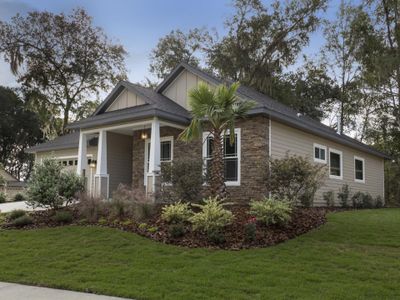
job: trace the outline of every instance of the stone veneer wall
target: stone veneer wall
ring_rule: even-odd
[[[258,199],[267,194],[266,181],[267,162],[269,154],[268,140],[269,136],[268,126],[269,122],[268,118],[260,116],[243,119],[236,122],[236,127],[241,129],[241,186],[228,186],[227,189],[231,200],[237,202],[247,202],[252,198]],[[144,157],[145,141],[140,139],[141,131],[135,131],[133,135],[132,168],[132,184],[134,189],[139,189],[144,192]],[[169,127],[160,127],[160,137],[170,136],[174,136],[174,144],[173,155],[175,159],[183,156],[197,157],[202,160],[202,140],[198,140],[188,143],[177,140],[180,130]],[[149,138],[151,131],[147,131]]]

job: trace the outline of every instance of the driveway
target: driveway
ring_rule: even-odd
[[[23,201],[20,201],[16,202],[12,202],[4,203],[0,204],[0,212],[2,213],[6,213],[16,209],[21,209],[26,211],[41,210],[40,208],[34,209],[31,208],[33,207],[28,206],[27,202]]]
[[[62,300],[124,300],[122,299],[128,300],[126,298],[122,298],[105,296],[86,293],[77,292],[55,289],[22,285],[18,284],[0,282],[0,300],[27,300],[25,299],[33,300],[55,300],[53,299]]]

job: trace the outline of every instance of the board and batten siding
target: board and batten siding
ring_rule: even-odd
[[[314,203],[315,206],[322,206],[327,205],[323,199],[323,193],[332,190],[335,194],[336,205],[340,205],[337,196],[340,188],[345,184],[349,185],[351,195],[359,191],[370,194],[374,197],[379,196],[384,197],[384,159],[331,141],[312,134],[308,133],[302,131],[275,121],[271,121],[271,154],[272,158],[284,158],[287,152],[289,155],[297,155],[309,157],[310,161],[314,161],[313,157],[314,153],[314,143],[322,145],[327,147],[327,173],[329,164],[329,149],[333,149],[342,151],[343,169],[342,171],[343,175],[343,180],[329,178],[328,173],[324,184],[317,192]],[[365,183],[354,182],[354,156],[360,157],[364,159],[365,177]]]
[[[118,110],[122,109],[136,106],[145,104],[146,102],[139,96],[125,89],[113,102],[107,110],[107,112],[112,111]]]

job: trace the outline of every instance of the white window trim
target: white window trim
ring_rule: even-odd
[[[322,163],[326,164],[327,162],[327,148],[326,146],[315,143],[313,145],[313,154],[314,162],[321,163]],[[319,148],[324,150],[325,152],[325,160],[320,159],[316,158],[315,157],[315,149],[318,148]]]
[[[241,129],[239,128],[235,128],[235,134],[237,137],[237,145],[238,169],[238,174],[237,181],[225,181],[225,185],[228,186],[240,186],[241,182]],[[206,139],[210,136],[213,136],[208,132],[203,132],[203,147],[202,154],[203,162],[204,162],[206,158],[207,148],[207,143]],[[224,135],[229,135],[230,131],[228,130],[226,131],[225,131]],[[206,171],[205,163],[204,166],[204,175]],[[224,141],[224,139],[222,139],[222,144]]]
[[[152,139],[149,138],[145,140],[145,147],[144,152],[145,150],[144,161],[144,186],[148,185],[147,184],[147,176],[152,175],[148,173],[147,165],[148,157],[148,148]],[[161,142],[170,141],[171,143],[171,162],[173,161],[174,153],[174,137],[172,136],[167,136],[165,137],[161,137],[160,140],[160,145],[161,143]],[[161,151],[160,154],[161,156]]]
[[[357,156],[354,156],[354,160],[353,164],[354,170],[354,181],[358,183],[365,183],[365,159],[361,157]],[[357,179],[356,176],[356,168],[355,164],[356,160],[362,161],[363,165],[363,180]]]
[[[329,178],[333,179],[337,179],[342,180],[343,178],[343,152],[335,149],[330,148],[329,151]],[[332,153],[339,154],[340,156],[340,176],[332,175],[331,174],[331,164],[330,153]]]

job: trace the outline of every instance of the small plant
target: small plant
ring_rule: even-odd
[[[64,224],[71,223],[73,219],[71,212],[67,211],[57,211],[52,219],[56,222],[60,224]]]
[[[148,232],[153,233],[157,232],[158,231],[158,227],[154,226],[150,227],[148,227],[147,230]]]
[[[182,237],[185,233],[186,232],[185,227],[182,223],[177,223],[179,224],[172,224],[168,227],[168,231],[171,237],[173,238],[177,238]]]
[[[349,204],[350,196],[350,189],[348,185],[346,184],[344,184],[339,190],[339,192],[337,196],[339,200],[340,204],[342,208],[347,208]]]
[[[382,208],[384,206],[384,202],[381,196],[377,196],[375,199],[375,207],[378,208]]]
[[[14,220],[25,215],[26,215],[26,211],[22,210],[14,210],[12,211],[11,211],[8,217],[10,220]]]
[[[327,207],[334,207],[335,205],[334,195],[334,191],[331,190],[323,193],[323,198],[326,203]]]
[[[374,200],[372,196],[368,193],[364,193],[363,195],[362,202],[362,207],[365,208],[369,209],[374,208],[375,204],[374,206]]]
[[[134,222],[131,220],[126,220],[122,222],[121,221],[121,225],[125,226],[129,226],[133,224]]]
[[[148,224],[146,223],[140,223],[138,227],[138,228],[142,230],[146,230],[148,226]]]
[[[249,219],[249,220],[244,226],[244,231],[245,241],[247,242],[251,242],[255,241],[256,237],[256,231],[257,227],[256,223],[257,219],[253,217]]]
[[[102,199],[89,196],[85,193],[82,193],[79,197],[79,201],[77,205],[79,217],[84,218],[86,222],[92,223],[97,222],[100,216],[104,214],[106,209],[106,205]]]
[[[13,201],[16,202],[25,201],[25,196],[23,194],[19,193],[18,193],[14,196]]]
[[[162,210],[161,218],[165,221],[170,224],[175,224],[180,223],[187,222],[192,215],[192,211],[190,210],[189,203],[181,203],[180,201],[163,207]]]
[[[5,203],[7,199],[6,194],[4,192],[0,192],[0,203]]]
[[[207,233],[207,237],[209,241],[217,245],[221,244],[225,242],[225,237],[223,233],[222,233],[220,229],[216,230],[208,230]]]
[[[291,218],[291,214],[292,210],[288,202],[284,201],[280,201],[272,198],[265,198],[257,201],[253,200],[250,203],[250,209],[249,213],[257,219],[257,221],[264,223],[266,225],[279,225],[283,226],[287,225]]]
[[[355,193],[352,198],[352,202],[353,208],[359,209],[364,208],[373,208],[374,206],[374,200],[370,194],[369,193],[365,193],[358,191],[360,192]]]
[[[196,213],[191,217],[189,219],[193,226],[193,229],[196,230],[202,231],[207,233],[211,232],[215,232],[220,230],[224,227],[232,223],[233,217],[232,212],[225,210],[223,201],[218,199],[218,197],[210,197],[204,200],[203,199],[204,204],[193,204],[193,206],[200,208],[200,212]]]
[[[108,220],[105,218],[103,217],[99,219],[98,222],[99,225],[104,225],[108,224]]]
[[[33,224],[33,218],[31,216],[27,215],[23,215],[13,220],[12,224],[16,227],[22,227]]]

